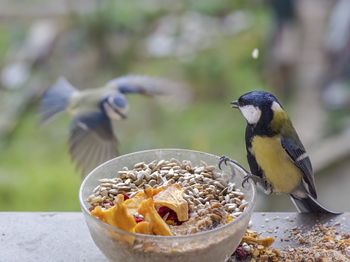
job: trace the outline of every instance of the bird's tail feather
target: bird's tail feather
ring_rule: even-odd
[[[308,194],[306,198],[298,198],[292,195],[290,195],[292,201],[295,205],[297,209],[300,213],[319,213],[338,214],[342,214],[330,210],[324,207],[315,199],[311,196],[309,195]]]
[[[69,104],[71,96],[77,91],[65,78],[62,77],[57,80],[55,84],[45,91],[43,95],[41,100],[40,107],[41,123],[45,122],[50,119],[57,114],[65,110]]]

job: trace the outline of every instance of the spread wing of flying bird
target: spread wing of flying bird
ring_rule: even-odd
[[[100,164],[119,155],[117,138],[116,137],[113,132],[111,121],[103,112],[96,112],[85,115],[75,117],[71,125],[69,140],[69,152],[73,161],[82,172],[83,176]]]
[[[184,86],[186,85],[173,82],[166,79],[141,75],[128,75],[113,79],[106,83],[107,88],[117,89],[124,94],[141,94],[149,96],[162,95],[171,95],[186,96],[190,96],[190,91]]]

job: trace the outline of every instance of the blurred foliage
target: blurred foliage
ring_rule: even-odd
[[[237,1],[223,0],[214,1],[208,0],[197,1],[195,0],[190,0],[192,1],[188,1],[188,5],[186,7],[193,10],[209,15],[221,15],[226,14],[232,11],[232,10],[243,9],[241,8],[248,9],[256,9],[257,5],[257,2],[252,1],[236,0]]]
[[[84,84],[83,88],[96,86],[118,75],[133,73],[155,75],[185,82],[191,87],[194,95],[192,103],[181,108],[165,104],[161,100],[134,96],[129,97],[131,108],[128,120],[115,123],[115,129],[120,141],[121,152],[125,153],[154,148],[185,148],[204,151],[219,155],[226,155],[236,159],[246,165],[244,138],[245,122],[238,112],[231,110],[229,103],[248,90],[265,88],[261,74],[264,38],[267,30],[267,12],[260,6],[252,8],[243,1],[186,1],[175,4],[171,12],[163,8],[146,8],[141,1],[116,1],[100,8],[96,13],[72,18],[72,29],[66,38],[73,37],[68,43],[75,43],[73,50],[71,45],[62,45],[64,50],[56,49],[46,68],[53,79],[62,74],[66,75],[74,84]],[[78,190],[81,179],[69,159],[67,144],[69,121],[69,116],[59,118],[47,125],[38,128],[38,117],[36,107],[28,111],[5,152],[1,152],[0,165],[0,210],[33,210],[37,211],[58,210],[78,210]],[[249,29],[236,35],[222,38],[213,46],[197,53],[187,59],[178,58],[152,58],[138,52],[140,41],[151,32],[158,19],[165,14],[181,12],[190,9],[210,15],[217,16],[231,12],[240,8],[247,8],[254,18]],[[96,66],[86,69],[75,68],[73,62],[78,61],[79,56],[84,57],[91,54],[92,50],[97,50],[99,59]],[[121,41],[123,36],[127,36],[128,44],[116,52],[111,49],[109,36],[117,32],[119,38],[115,38],[115,46]],[[0,58],[3,53],[2,47],[8,45],[8,38],[0,34]],[[260,48],[260,58],[256,60],[251,58],[251,53],[254,48]]]
[[[38,120],[33,110],[27,114],[10,145],[2,155],[1,159],[0,178],[0,204],[1,210],[33,210],[37,211],[42,210],[77,210],[77,191],[80,180],[80,177],[75,172],[73,167],[70,163],[68,154],[65,153],[67,149],[64,142],[67,134],[66,121],[61,120],[45,128],[38,130]]]
[[[337,110],[329,110],[327,113],[327,123],[325,126],[325,136],[327,137],[342,133],[346,128],[350,126],[349,111],[350,110],[344,109],[339,109]]]
[[[0,65],[1,63],[5,57],[6,51],[8,48],[10,44],[10,39],[7,29],[6,31],[6,27],[0,24]]]

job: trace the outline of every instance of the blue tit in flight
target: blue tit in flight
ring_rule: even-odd
[[[126,119],[129,108],[128,102],[125,95],[130,94],[140,94],[148,96],[165,95],[172,93],[180,87],[172,82],[163,79],[145,76],[133,75],[128,75],[117,78],[110,81],[100,88],[79,91],[64,78],[60,78],[48,89],[44,93],[41,100],[40,108],[41,122],[45,122],[62,112],[67,112],[71,114],[73,118],[70,129],[69,140],[69,151],[72,160],[81,171],[84,176],[90,171],[98,165],[118,155],[118,143],[112,127],[112,121]]]
[[[311,162],[286,112],[276,97],[268,92],[260,91],[252,91],[241,96],[238,100],[231,103],[232,107],[239,109],[247,122],[245,137],[247,154],[247,159],[252,173],[246,177],[245,181],[250,178],[264,188],[266,192],[285,193],[289,195],[299,212],[334,213],[321,205],[317,200],[317,196]]]

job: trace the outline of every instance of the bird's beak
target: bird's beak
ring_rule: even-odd
[[[114,108],[114,111],[118,114],[119,114],[122,119],[126,119],[127,117],[127,115],[120,110],[116,108]]]
[[[238,101],[232,101],[231,104],[232,108],[239,108],[239,106]]]
[[[119,112],[120,116],[121,114],[122,119],[127,119],[127,115],[123,113]]]
[[[116,120],[126,119],[127,117],[126,113],[122,112],[116,108],[111,106],[107,101],[104,105],[103,103],[103,105],[107,114],[109,118]]]

